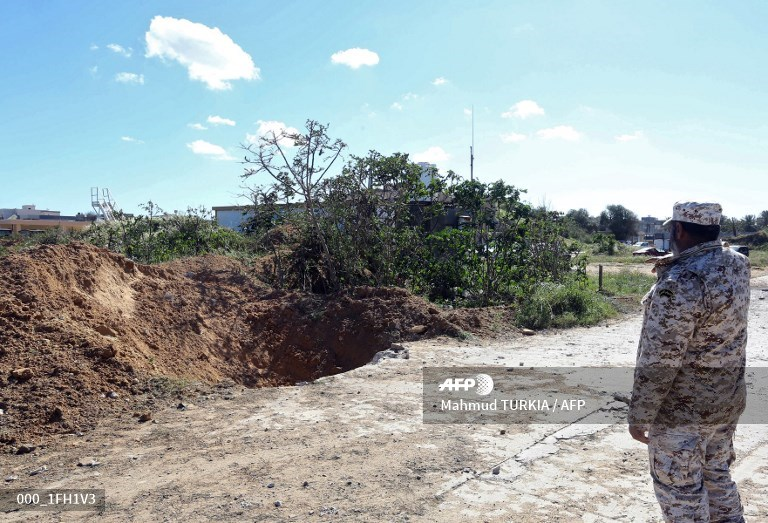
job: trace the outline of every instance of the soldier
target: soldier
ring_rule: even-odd
[[[644,316],[638,351],[629,417],[629,432],[634,439],[648,445],[651,474],[657,499],[666,522],[743,522],[743,510],[737,488],[730,476],[730,467],[734,460],[733,437],[738,419],[746,405],[745,371],[750,270],[748,258],[726,247],[719,239],[721,206],[715,203],[678,202],[674,205],[672,218],[665,223],[670,229],[672,255],[659,259],[656,265],[657,282],[643,299]]]

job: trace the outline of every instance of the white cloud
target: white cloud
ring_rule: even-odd
[[[570,126],[561,126],[563,125],[540,130],[536,133],[538,137],[546,140],[553,139],[560,139],[568,141],[579,141],[583,135]]]
[[[195,130],[207,130],[207,127],[206,127],[199,123],[190,123],[192,124],[188,124],[188,127]]]
[[[155,16],[151,21],[149,30],[145,36],[147,49],[146,57],[157,57],[176,61],[187,68],[190,79],[204,82],[210,90],[226,90],[232,87],[230,80],[244,79],[249,80],[259,79],[259,69],[254,64],[251,56],[247,53],[228,36],[218,29],[184,19],[178,19],[170,17]]]
[[[438,146],[433,146],[424,151],[413,155],[413,160],[416,162],[425,162],[433,164],[436,164],[444,162],[448,160],[449,156],[445,150]]]
[[[122,141],[132,143],[143,144],[144,142],[145,141],[139,140],[130,136],[122,136],[121,139]]]
[[[94,77],[96,77],[98,73],[98,66],[94,66],[89,68],[90,74]]]
[[[371,108],[370,104],[366,102],[361,107],[361,111],[369,118],[375,118],[377,117],[377,113]]]
[[[296,128],[286,126],[285,122],[275,121],[267,121],[259,120],[255,123],[259,124],[256,134],[246,134],[246,141],[249,143],[255,144],[259,143],[260,138],[266,136],[273,137],[271,136],[280,137],[281,133],[290,134],[300,134]],[[281,146],[292,147],[294,146],[294,141],[286,136],[279,138],[278,142]]]
[[[216,125],[236,126],[236,122],[230,119],[215,115],[208,115],[207,122],[211,124]]]
[[[444,85],[448,83],[448,81],[446,78],[442,77],[439,77],[434,80],[433,80],[432,84],[435,86],[439,86]]]
[[[527,135],[512,132],[500,135],[502,142],[507,143],[518,143],[523,141],[527,139]]]
[[[95,44],[91,44],[90,46],[90,50],[93,51],[95,51],[99,49],[99,46]]]
[[[201,140],[197,140],[185,145],[195,154],[206,156],[216,159],[223,160],[231,160],[233,159],[226,151],[223,147]]]
[[[417,100],[422,99],[420,95],[410,92],[409,92],[402,95],[400,99],[404,102],[408,102]],[[404,107],[403,103],[397,102],[398,101],[391,103],[390,108],[394,110],[402,111]]]
[[[545,113],[542,107],[538,105],[535,101],[529,100],[523,100],[513,105],[510,110],[501,114],[503,118],[513,118],[525,119],[531,116],[540,115],[544,115]]]
[[[115,81],[121,83],[127,83],[140,84],[140,85],[144,84],[144,78],[143,74],[139,74],[124,72],[122,72],[115,75]]]
[[[636,131],[632,134],[624,134],[616,136],[615,139],[618,142],[629,142],[639,140],[644,138],[644,133],[641,131]]]
[[[109,43],[106,47],[112,51],[123,56],[127,58],[131,57],[133,50],[130,48],[125,48],[119,44]]]
[[[472,109],[466,108],[464,108],[463,111],[464,115],[468,117],[471,117],[473,113]]]
[[[334,53],[331,57],[331,61],[335,64],[340,64],[345,65],[353,69],[357,69],[363,66],[373,66],[379,63],[379,55],[376,53],[367,49],[359,48],[353,48]]]

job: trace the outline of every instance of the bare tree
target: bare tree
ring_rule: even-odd
[[[327,272],[329,287],[334,291],[338,286],[338,279],[327,241],[318,220],[318,213],[321,212],[319,194],[322,181],[347,145],[339,139],[333,140],[327,134],[328,126],[313,120],[306,120],[306,133],[290,132],[284,129],[277,133],[273,131],[262,136],[257,144],[246,144],[241,146],[250,154],[244,157],[245,171],[242,177],[246,179],[261,173],[266,173],[274,180],[273,189],[287,201],[297,199],[303,201],[305,216],[319,244],[323,261]]]

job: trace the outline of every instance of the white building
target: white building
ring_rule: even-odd
[[[421,175],[420,180],[426,185],[430,184],[433,178],[433,174],[435,169],[437,168],[435,164],[431,164],[427,162],[418,162],[418,164],[421,168]]]
[[[242,223],[252,217],[252,210],[247,206],[218,206],[213,208],[216,223],[220,226],[238,231],[242,231]]]
[[[664,221],[655,217],[649,216],[640,218],[638,242],[639,240],[652,242],[655,247],[666,250],[669,248],[669,232],[664,226]]]
[[[22,208],[4,209],[0,209],[0,219],[9,219],[13,216],[21,220],[28,220],[41,219],[41,217],[60,217],[60,211],[37,210],[35,205],[22,205]]]

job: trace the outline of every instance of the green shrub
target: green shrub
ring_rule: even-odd
[[[565,327],[593,325],[602,320],[616,315],[616,310],[606,299],[577,281],[570,281],[563,283],[542,283],[536,287],[532,294],[522,300],[516,315],[516,321],[518,326],[536,329],[542,329],[552,327]]]
[[[594,245],[593,253],[598,254],[614,255],[616,252],[616,241],[612,234],[597,233],[592,236],[592,242]]]
[[[400,152],[386,157],[373,150],[365,157],[353,156],[335,177],[328,172],[347,144],[327,136],[328,126],[308,119],[305,132],[262,137],[258,143],[246,146],[244,179],[257,174],[268,174],[274,183],[252,188],[248,230],[275,259],[275,284],[326,294],[360,285],[399,285],[435,300],[458,301],[467,306],[513,303],[539,281],[560,281],[572,275],[576,243],[565,241],[565,219],[562,214],[532,207],[520,198],[525,191],[501,181],[487,184],[474,180],[462,180],[452,171],[442,174],[433,168],[429,174],[430,182],[424,184],[422,168]],[[289,243],[269,231],[288,226],[298,236]],[[283,139],[289,138],[299,145],[290,152],[283,149]],[[469,217],[456,228],[460,216]]]
[[[79,234],[82,240],[103,248],[112,250],[141,263],[159,263],[182,257],[214,253],[226,254],[244,249],[246,242],[243,235],[235,231],[220,227],[212,221],[209,210],[189,208],[185,214],[165,215],[159,207],[151,201],[141,207],[146,211],[146,215],[128,216],[118,213],[117,221],[97,223]]]

